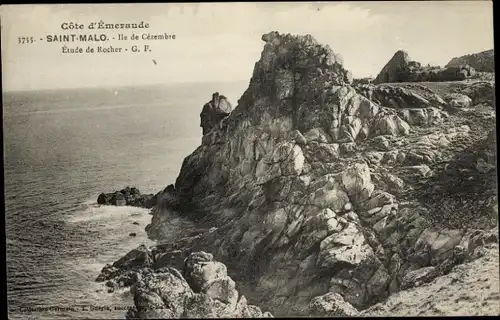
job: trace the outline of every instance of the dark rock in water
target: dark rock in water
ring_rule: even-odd
[[[119,287],[118,285],[115,281],[111,280],[108,280],[105,284],[108,289],[107,293],[111,293],[115,291],[120,288]]]
[[[136,225],[140,225],[140,223],[136,221],[134,221],[133,224]]]
[[[133,197],[127,204],[132,206],[141,207],[149,209],[156,205],[156,197],[152,194],[146,194],[148,195],[143,195],[134,199]]]
[[[117,268],[109,264],[107,264],[102,270],[98,277],[96,279],[97,282],[102,282],[111,279],[115,277],[119,274],[120,270]]]
[[[155,206],[157,201],[156,196],[152,194],[141,194],[138,188],[134,187],[127,187],[119,191],[115,191],[114,193],[102,193],[98,196],[97,203],[103,205],[111,205],[122,206],[126,205],[150,209]]]
[[[110,204],[112,196],[112,194],[101,193],[98,197],[97,202],[98,204],[107,205],[105,204]]]
[[[108,264],[102,269],[101,274],[97,277],[96,281],[101,282],[115,278],[124,274],[130,271],[136,271],[140,269],[146,268],[151,266],[153,259],[151,252],[145,245],[142,245],[134,249],[118,260],[112,265]]]
[[[201,122],[200,125],[203,129],[203,135],[207,134],[211,129],[218,125],[221,120],[229,115],[232,110],[232,106],[225,96],[221,95],[217,92],[212,95],[212,100],[205,104],[200,115]]]
[[[128,235],[130,236],[134,236],[134,238],[137,234],[134,232],[133,232]]]
[[[114,205],[118,206],[122,206],[126,205],[126,200],[124,194],[120,192],[115,192],[112,197],[110,201],[111,204]]]
[[[146,267],[151,265],[152,260],[151,251],[144,245],[140,245],[140,246],[126,254],[126,255],[114,263],[113,266],[122,270],[128,270]]]

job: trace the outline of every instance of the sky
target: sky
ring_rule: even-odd
[[[0,6],[0,17],[2,41],[2,78],[4,90],[31,90],[65,88],[141,85],[168,83],[241,81],[250,80],[255,62],[259,60],[264,43],[261,39],[262,34],[272,31],[296,34],[310,34],[322,44],[327,44],[344,58],[344,67],[352,71],[354,77],[375,76],[398,49],[407,51],[411,59],[427,64],[444,66],[452,57],[493,49],[493,12],[491,1],[446,1],[384,2],[371,2],[213,3],[194,4],[190,3],[34,5]],[[87,25],[91,22],[102,20],[107,23],[137,23],[143,21],[149,23],[150,28],[145,30],[106,30],[108,36],[116,38],[118,34],[176,34],[176,40],[136,41],[109,40],[104,46],[129,48],[133,45],[150,45],[152,52],[97,54],[62,54],[62,43],[39,41],[49,35],[60,35],[69,33],[100,34],[98,30],[69,31],[60,29],[63,22],[75,22]],[[84,49],[90,44],[95,47],[103,44],[74,42],[66,45],[71,48],[78,46]],[[34,37],[35,44],[19,44],[18,37]]]

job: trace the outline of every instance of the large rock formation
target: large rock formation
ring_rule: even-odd
[[[212,95],[212,100],[205,104],[200,115],[201,122],[200,125],[202,128],[203,135],[205,135],[224,118],[229,115],[232,110],[232,106],[225,96],[221,95],[217,92]]]
[[[458,67],[464,65],[468,65],[472,67],[477,71],[484,72],[494,72],[494,50],[492,49],[481,52],[462,56],[451,59],[445,67]]]
[[[405,82],[450,81],[458,81],[466,79],[476,75],[476,70],[469,65],[465,64],[451,65],[444,68],[429,66],[423,66],[418,62],[411,60],[405,51],[400,50],[396,52],[394,56],[389,61],[382,69],[373,82],[375,84]]]
[[[452,91],[445,83],[437,89],[422,85],[350,85],[351,79],[340,58],[327,46],[320,45],[310,36],[293,36],[272,32],[261,37],[266,44],[253,73],[249,86],[232,112],[210,122],[198,148],[185,159],[176,182],[152,210],[152,222],[146,229],[149,235],[161,243],[152,252],[154,269],[169,268],[186,271],[184,260],[197,251],[211,252],[217,261],[222,262],[242,293],[253,303],[271,311],[275,315],[352,315],[382,301],[392,294],[448,274],[455,266],[477,258],[477,245],[493,239],[482,230],[496,224],[497,212],[491,165],[496,162],[489,147],[479,150],[477,146],[491,146],[491,139],[485,135],[496,127],[492,103],[479,89],[466,107],[444,98]],[[135,293],[137,306],[143,302],[182,306],[153,316],[176,316],[185,314],[187,306],[168,299],[162,294],[163,280],[171,284],[177,294],[205,307],[208,298],[195,295],[204,287],[184,274],[187,284],[172,275],[153,275]],[[178,216],[188,218],[194,224],[181,228],[172,228],[172,222]],[[454,187],[475,190],[463,202],[454,192]],[[476,104],[480,97],[488,103],[479,108]],[[232,297],[223,304],[234,305]],[[220,315],[210,307],[208,313]],[[476,84],[466,83],[468,89]]]
[[[410,60],[407,52],[400,50],[399,49],[389,61],[382,69],[375,79],[374,79],[373,83],[382,83],[401,82],[402,74],[407,68],[414,67],[421,67],[420,63]]]
[[[154,254],[142,245],[113,264],[106,266],[97,281],[109,280],[106,284],[111,292],[118,288],[125,287],[130,287],[134,295],[135,308],[130,310],[127,314],[128,319],[147,319],[154,318],[158,319],[183,318],[236,318],[273,317],[269,312],[263,312],[259,307],[248,304],[246,298],[238,293],[235,283],[227,274],[227,269],[225,265],[213,259],[211,254],[203,252],[190,253],[176,268],[161,266],[154,261]]]

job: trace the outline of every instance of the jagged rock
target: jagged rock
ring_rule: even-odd
[[[428,126],[435,125],[442,122],[443,119],[447,117],[447,114],[435,108],[431,107],[432,108],[412,109],[406,109],[401,111],[402,118],[409,124],[411,125]]]
[[[377,134],[384,135],[390,135],[394,136],[403,135],[408,135],[410,131],[409,125],[402,119],[395,115],[391,115],[386,117],[381,118],[376,124],[374,130]]]
[[[132,250],[123,257],[118,260],[111,265],[107,265],[102,269],[101,274],[97,277],[96,281],[102,281],[109,280],[123,274],[124,273],[132,270],[135,271],[151,266],[153,259],[151,252],[145,245],[140,245],[140,246]]]
[[[475,75],[477,70],[468,65],[449,66],[444,68],[434,67],[424,67],[418,62],[411,60],[406,52],[400,50],[396,52],[394,56],[389,61],[382,69],[373,82],[376,84],[386,83],[409,82],[443,81],[457,81],[464,80]]]
[[[375,79],[374,79],[373,83],[382,83],[401,82],[400,74],[402,70],[403,70],[409,65],[411,61],[408,55],[405,51],[399,50],[394,55],[389,61],[382,69]]]
[[[443,101],[439,101],[440,97],[433,94],[427,94],[427,98],[416,92],[405,87],[385,85],[380,85],[376,86],[372,85],[367,85],[356,88],[360,93],[367,98],[385,107],[396,109],[413,109],[428,108],[434,105],[438,107],[447,104]]]
[[[489,244],[493,244],[498,243],[498,227],[487,231],[483,230],[475,230],[470,232],[470,233],[463,237],[461,243],[460,241],[460,246],[462,246],[466,252],[466,254],[470,256],[474,255],[474,252],[476,248],[485,246]]]
[[[110,204],[118,206],[122,206],[126,205],[126,199],[124,194],[120,192],[115,192],[111,197]]]
[[[451,59],[445,67],[456,67],[464,65],[469,65],[478,71],[483,72],[495,72],[494,67],[494,50],[492,49],[481,52],[462,56]]]
[[[211,283],[219,279],[224,279],[227,275],[227,269],[225,265],[219,262],[213,261],[213,256],[204,252],[200,252],[190,255],[187,259],[186,263],[185,272],[190,276],[185,276],[187,277],[191,287],[194,288],[194,292],[199,292],[203,290],[206,285]]]
[[[320,243],[320,252],[318,256],[318,266],[323,268],[334,269],[340,266],[351,265],[355,267],[357,266],[371,255],[373,254],[371,247],[366,242],[363,235],[359,231],[351,222],[345,229],[326,238]]]
[[[176,269],[162,269],[155,273],[152,273],[145,277],[136,285],[134,297],[135,306],[137,310],[134,316],[139,319],[156,318],[161,318],[165,319],[174,318],[179,318],[185,313],[185,301],[194,295],[191,289],[187,283],[182,277]]]
[[[221,95],[217,92],[212,95],[212,100],[208,102],[204,105],[203,109],[200,115],[201,122],[200,126],[202,127],[203,131],[203,136],[209,132],[220,123],[221,120],[226,117],[230,114],[232,110],[232,106],[225,96]]]
[[[108,288],[107,292],[109,293],[113,293],[115,291],[119,288],[118,284],[114,281],[112,280],[108,280],[105,285],[107,286],[105,287],[109,287]]]
[[[458,230],[446,230],[448,229],[439,230],[436,228],[428,228],[423,232],[415,245],[415,249],[416,255],[420,255],[422,259],[427,260],[434,264],[440,261],[443,261],[450,257],[453,253],[452,248],[459,244],[462,238],[462,233]]]
[[[472,102],[471,98],[463,94],[450,94],[444,97],[445,99],[448,103],[450,107],[461,108],[467,108],[471,106]]]
[[[430,282],[438,276],[437,268],[433,266],[423,268],[419,269],[409,272],[404,276],[403,281],[401,285],[401,290],[405,290],[413,287],[417,287],[423,284]]]
[[[110,194],[102,193],[98,196],[97,203],[102,205],[109,204],[111,203],[111,199],[113,195],[114,194]]]
[[[309,305],[309,312],[311,316],[322,317],[345,317],[356,316],[360,313],[352,305],[347,302],[345,302],[342,296],[336,293],[329,293],[324,295],[316,297],[312,299]]]
[[[480,82],[476,82],[469,85],[464,88],[463,89],[462,93],[467,96],[472,100],[472,105],[483,104],[490,105],[488,106],[494,107],[495,85],[493,81],[482,81]]]
[[[182,314],[192,316],[202,315],[225,316],[262,314],[253,307],[244,307],[246,299],[236,296],[234,282],[228,279],[227,268],[239,275],[233,281],[244,286],[246,295],[263,307],[279,315],[305,315],[312,297],[335,293],[356,308],[363,309],[398,291],[406,273],[432,265],[442,273],[459,262],[461,236],[435,222],[436,204],[430,207],[423,196],[452,157],[466,146],[472,146],[493,127],[479,114],[464,116],[466,109],[447,116],[442,92],[451,93],[450,84],[357,85],[355,89],[349,85],[349,75],[341,60],[329,47],[318,44],[312,37],[285,35],[274,32],[262,36],[266,43],[260,59],[256,64],[249,86],[229,115],[225,116],[204,135],[201,145],[184,160],[175,186],[158,194],[158,204],[152,211],[152,223],[145,229],[152,238],[168,242],[162,249],[155,250],[154,273],[166,272],[162,267],[175,265],[190,288]],[[188,218],[197,227],[218,229],[193,236],[191,224],[188,229],[174,218]],[[412,80],[422,73],[417,64],[408,63]],[[198,253],[183,261],[188,252],[209,251],[214,254]],[[465,82],[456,85],[457,92],[463,93]],[[476,157],[468,169],[476,171]],[[470,256],[479,255],[481,249],[475,248]],[[456,215],[463,211],[460,206],[454,206]],[[490,163],[491,154],[480,158]],[[384,150],[375,150],[374,141],[382,142],[376,147]],[[384,176],[388,171],[398,179]],[[408,201],[401,206],[400,197]],[[162,299],[152,296],[152,302]]]
[[[122,206],[127,205],[146,208],[152,208],[156,203],[156,197],[152,194],[141,194],[137,188],[133,187],[127,187],[119,191],[115,191],[114,193],[102,193],[98,196],[97,203],[103,205],[109,205]]]
[[[386,151],[390,150],[390,144],[387,138],[383,136],[378,136],[373,139],[374,145],[377,148],[382,151]]]
[[[135,286],[134,293],[135,310],[128,314],[127,319],[136,318],[141,319],[152,318],[210,318],[251,317],[273,317],[269,312],[262,313],[261,309],[252,305],[248,305],[244,296],[240,296],[236,290],[234,281],[225,273],[226,267],[219,262],[213,260],[213,255],[203,252],[195,252],[188,257],[182,274],[176,268],[161,268],[141,278]]]
[[[396,176],[391,174],[388,174],[384,175],[384,180],[388,187],[388,191],[392,193],[399,193],[403,190],[405,185],[403,180]]]
[[[157,204],[160,210],[163,210],[169,208],[173,210],[177,209],[179,205],[177,194],[174,185],[169,185],[162,191],[161,191],[155,196]]]

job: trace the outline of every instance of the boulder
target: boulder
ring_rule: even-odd
[[[420,256],[423,260],[421,261],[426,261],[435,265],[445,260],[453,255],[453,248],[460,243],[462,237],[462,233],[460,230],[452,229],[447,229],[427,228],[420,236],[415,245],[415,255]]]
[[[491,107],[494,107],[495,85],[494,81],[482,81],[473,83],[467,86],[462,90],[462,94],[463,94],[471,98],[472,105],[485,104]]]
[[[316,297],[312,299],[309,305],[309,310],[310,316],[319,317],[347,317],[358,316],[359,313],[357,309],[343,299],[342,295],[335,293],[328,293],[321,296]]]
[[[235,283],[225,272],[226,268],[222,263],[213,260],[212,254],[201,252],[194,252],[188,256],[183,271],[168,267],[159,269],[145,275],[136,282],[134,292],[134,300],[135,308],[127,314],[127,319],[166,318],[221,318],[234,317],[238,318],[261,317],[273,317],[270,313],[264,312],[258,307],[248,304],[244,296],[240,296],[235,287]]]
[[[458,108],[467,108],[471,106],[472,104],[472,99],[467,96],[463,94],[458,94],[454,93],[456,94],[450,94],[444,97],[445,101],[447,101],[449,106],[451,107]]]

